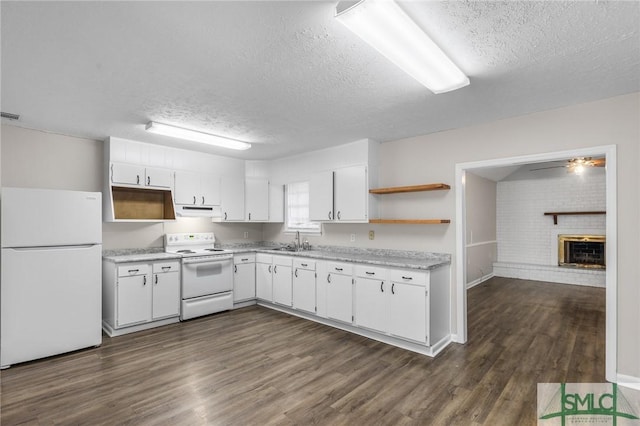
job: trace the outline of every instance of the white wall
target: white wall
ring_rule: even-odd
[[[594,174],[585,175],[567,174],[560,178],[505,181],[499,182],[497,186],[497,221],[498,261],[539,265],[557,265],[557,234],[582,234],[605,235],[605,215],[573,216],[559,216],[556,226],[551,216],[544,216],[544,212],[575,211],[606,211],[606,186],[604,169],[596,169]]]
[[[466,190],[466,234],[467,245],[466,249],[467,263],[467,273],[466,282],[467,286],[476,284],[491,276],[493,269],[493,264],[497,259],[496,222],[496,200],[497,186],[496,182],[476,175],[472,173],[467,173],[465,182]]]

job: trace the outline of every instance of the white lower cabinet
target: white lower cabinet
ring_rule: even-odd
[[[404,338],[424,343],[428,343],[427,330],[427,323],[428,319],[426,314],[428,304],[426,286],[391,282],[391,291],[387,294],[388,310],[388,332],[393,335]]]
[[[352,265],[340,263],[330,262],[328,266],[326,293],[327,318],[333,319],[344,322],[352,323],[353,319],[353,277],[352,275],[353,269]]]
[[[256,255],[253,253],[246,253],[242,254],[234,255],[234,302],[238,302],[250,300],[256,298],[256,266],[255,261]]]
[[[179,260],[138,263],[123,263],[117,264],[107,261],[103,262],[103,327],[108,335],[116,335],[148,328],[143,326],[154,322],[174,318],[177,322],[180,312],[180,283]],[[117,331],[133,326],[140,326],[129,331]]]
[[[293,308],[312,313],[316,313],[316,264],[314,260],[304,259],[294,259],[293,264],[294,273],[293,274]]]
[[[390,292],[389,286],[384,280],[368,278],[355,277],[355,322],[357,326],[371,329],[376,331],[387,332],[387,319],[386,296],[385,291]]]
[[[260,253],[256,254],[256,295],[257,299],[270,302],[273,302],[273,280],[272,275],[273,269],[272,262],[273,256]]]
[[[273,284],[273,302],[290,307],[292,306],[292,257],[277,256],[273,256],[273,266],[272,270]]]

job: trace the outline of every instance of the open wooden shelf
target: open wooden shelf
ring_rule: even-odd
[[[371,219],[368,223],[379,224],[446,224],[450,223],[450,219]]]
[[[544,215],[553,216],[554,221],[554,225],[557,225],[557,218],[558,216],[567,215],[602,215],[606,214],[606,211],[586,211],[584,212],[545,212]]]
[[[424,191],[443,190],[449,190],[450,186],[446,184],[442,183],[435,183],[431,184],[415,185],[410,186],[392,187],[370,189],[368,193],[375,194],[391,194],[395,193],[418,192]]]

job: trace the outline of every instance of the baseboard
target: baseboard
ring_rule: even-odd
[[[467,290],[484,282],[494,277],[494,273],[492,271],[491,273],[483,276],[469,283],[467,283]]]
[[[619,386],[621,386],[637,390],[640,390],[640,377],[636,377],[627,375],[619,374],[618,372],[617,377],[617,382]]]

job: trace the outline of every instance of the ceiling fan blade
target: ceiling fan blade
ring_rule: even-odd
[[[560,165],[558,166],[543,167],[541,168],[529,169],[529,171],[534,171],[550,169],[559,168],[563,168],[567,167],[564,165]]]
[[[606,159],[604,158],[598,158],[592,160],[594,168],[595,167],[604,167],[606,164]]]

